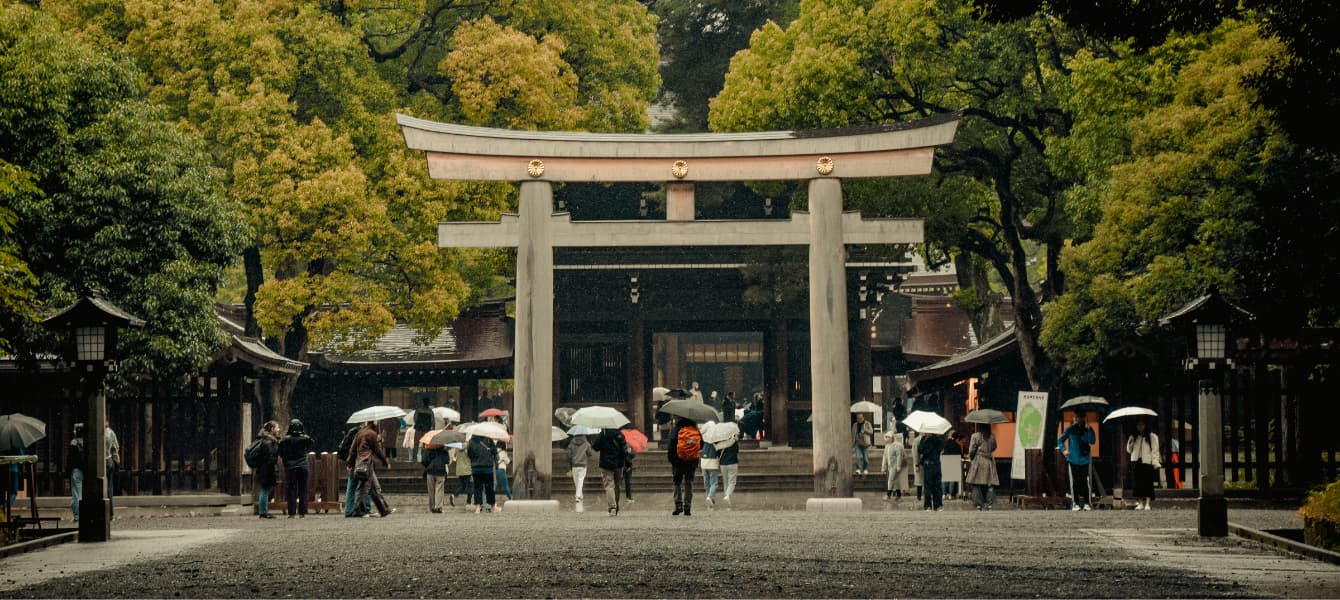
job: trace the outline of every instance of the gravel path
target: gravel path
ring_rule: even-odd
[[[0,559],[0,597],[890,597],[1239,597],[1269,595],[1335,597],[1340,593],[1340,569],[1312,561],[1284,559],[1237,539],[1202,541],[1194,535],[1194,510],[1065,512],[1002,510],[993,512],[874,510],[851,514],[700,509],[691,518],[672,517],[664,511],[633,510],[611,519],[602,513],[488,514],[400,512],[386,519],[351,519],[327,515],[266,521],[243,517],[117,520],[115,529],[127,532],[198,529],[216,536],[172,555],[54,579],[24,587],[4,586],[5,572],[20,564]],[[1289,511],[1233,511],[1230,519],[1257,528],[1289,526]],[[1243,567],[1256,575],[1249,577],[1223,563],[1178,558],[1211,556],[1232,552],[1257,561]],[[1266,559],[1308,569],[1308,578],[1272,575],[1279,567],[1258,567]]]

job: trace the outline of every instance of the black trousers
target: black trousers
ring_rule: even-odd
[[[672,464],[672,470],[674,486],[674,500],[676,507],[682,507],[687,508],[691,505],[693,493],[692,487],[697,465],[696,461],[678,461]]]
[[[490,472],[488,473],[473,473],[474,495],[475,504],[479,506],[487,506],[491,508],[495,505],[496,499],[494,487],[494,473]]]
[[[943,500],[942,470],[937,456],[937,460],[931,463],[922,465],[924,501],[923,507],[934,510],[942,508]]]
[[[291,469],[287,469],[285,474],[286,508],[287,514],[291,516],[297,514],[306,515],[308,511],[309,473],[305,466]]]

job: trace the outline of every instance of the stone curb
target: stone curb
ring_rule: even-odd
[[[560,508],[558,500],[509,500],[501,504],[502,508],[509,512],[558,512]]]
[[[806,500],[805,510],[812,512],[861,512],[863,509],[862,501],[858,498],[810,498]]]
[[[1279,551],[1290,554],[1294,554],[1334,564],[1340,565],[1340,553],[1335,552],[1297,542],[1286,538],[1250,528],[1230,522],[1228,528],[1231,534],[1258,542]]]
[[[78,534],[76,530],[67,532],[43,537],[25,542],[0,547],[0,558],[4,558],[68,542],[76,541]]]

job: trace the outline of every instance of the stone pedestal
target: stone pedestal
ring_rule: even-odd
[[[561,509],[558,500],[551,500],[513,500],[505,501],[502,505],[504,512],[557,512]]]
[[[806,503],[806,510],[812,512],[861,512],[863,509],[862,501],[858,498],[809,498]]]

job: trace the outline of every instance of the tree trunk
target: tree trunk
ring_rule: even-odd
[[[244,266],[246,281],[246,291],[244,299],[245,315],[244,335],[259,339],[262,334],[254,314],[254,308],[258,289],[263,284],[265,279],[259,246],[250,246],[243,251]]]

